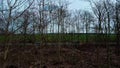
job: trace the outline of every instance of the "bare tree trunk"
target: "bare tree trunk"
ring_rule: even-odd
[[[116,38],[117,36],[116,41],[117,42],[116,49],[116,55],[119,56],[120,54],[119,55],[120,51],[120,25],[119,12],[120,12],[117,4],[116,5],[116,36],[117,34]]]

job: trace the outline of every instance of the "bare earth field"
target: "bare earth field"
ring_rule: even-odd
[[[91,45],[83,44],[81,45],[63,45],[59,46],[57,45],[51,45],[37,46],[29,45],[25,46],[15,45],[10,45],[10,48],[8,54],[7,60],[4,60],[3,58],[4,56],[5,46],[0,45],[0,68],[3,68],[3,64],[4,66],[5,64],[6,68],[120,68],[120,56],[115,55],[115,47],[114,45],[110,45],[109,48],[109,53],[105,45]]]

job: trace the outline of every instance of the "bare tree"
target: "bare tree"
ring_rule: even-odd
[[[88,33],[90,33],[90,26],[93,21],[94,21],[94,17],[93,16],[90,12],[86,11],[84,11],[82,16],[84,17],[82,18],[85,23],[86,36],[86,44],[88,41],[88,36],[89,38]]]
[[[102,1],[96,1],[98,2],[93,2],[91,5],[92,9],[96,19],[97,19],[97,23],[99,28],[98,32],[101,33],[103,33],[102,28],[103,30],[102,26],[103,20],[105,13],[105,11],[102,4]],[[93,6],[93,4],[94,4],[94,5]]]
[[[22,26],[23,24],[22,29],[22,30],[24,38],[24,46],[26,42],[28,40],[27,35],[27,33],[28,27],[30,23],[29,19],[30,21],[30,13],[31,12],[27,11],[23,14],[23,21]]]
[[[6,47],[6,49],[4,55],[4,60],[7,60],[7,58],[9,50],[9,40],[10,42],[9,36],[11,36],[11,29],[12,29],[12,34],[16,32],[20,27],[17,27],[17,29],[13,30],[13,28],[12,28],[11,27],[18,18],[31,6],[34,0],[32,0],[30,5],[27,5],[25,9],[23,10],[22,11],[19,15],[17,15],[13,14],[17,11],[19,12],[21,7],[23,7],[23,4],[24,6],[27,2],[27,0],[13,0],[15,1],[9,0],[4,0],[3,3],[4,1],[3,7],[5,8],[2,8],[0,12],[2,15],[4,19],[3,18],[4,22],[3,23],[5,24],[5,28],[4,26],[5,30],[6,44],[6,46],[8,43],[8,47],[7,45]],[[3,66],[5,66],[4,64]]]
[[[120,51],[119,46],[120,48],[120,42],[119,44],[120,40],[120,1],[117,0],[116,4],[115,5],[115,9],[116,9],[115,13],[116,19],[116,31],[115,32],[117,36],[116,36],[117,38],[116,43],[117,41],[116,50],[116,55],[120,56],[119,55]]]
[[[111,32],[111,23],[112,19],[111,21],[111,16],[113,12],[112,10],[113,4],[111,1],[107,0],[102,2],[104,3],[104,8],[106,12],[107,27],[108,31],[107,33],[110,34]]]
[[[94,1],[96,2],[92,1],[89,0],[89,1],[91,5],[91,7],[95,16],[95,18],[98,20],[94,22],[97,24],[95,24],[95,28],[96,28],[99,30],[95,31],[99,33],[97,37],[96,36],[95,40],[98,40],[99,37],[99,40],[103,40],[102,39],[101,35],[100,37],[101,33],[103,33],[103,29],[102,26],[104,18],[105,12],[104,7],[103,9],[102,1]],[[99,50],[99,48],[100,47],[96,46],[96,50],[97,58],[98,68],[100,68],[99,63],[100,65],[99,58],[99,52],[98,54]]]

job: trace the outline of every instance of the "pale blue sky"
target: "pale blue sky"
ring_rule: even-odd
[[[73,10],[76,9],[77,9],[90,10],[90,6],[89,2],[82,0],[70,0],[68,1],[72,4],[69,5],[69,9]]]

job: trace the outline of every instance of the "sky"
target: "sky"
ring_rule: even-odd
[[[84,0],[68,0],[70,3],[69,8],[70,10],[81,9],[86,10],[90,10],[90,7],[89,2],[88,2]],[[0,0],[1,1],[3,0]]]
[[[78,9],[86,10],[90,10],[90,3],[86,1],[82,0],[69,0],[70,3],[69,8],[71,10],[77,10],[75,9],[80,10]]]

